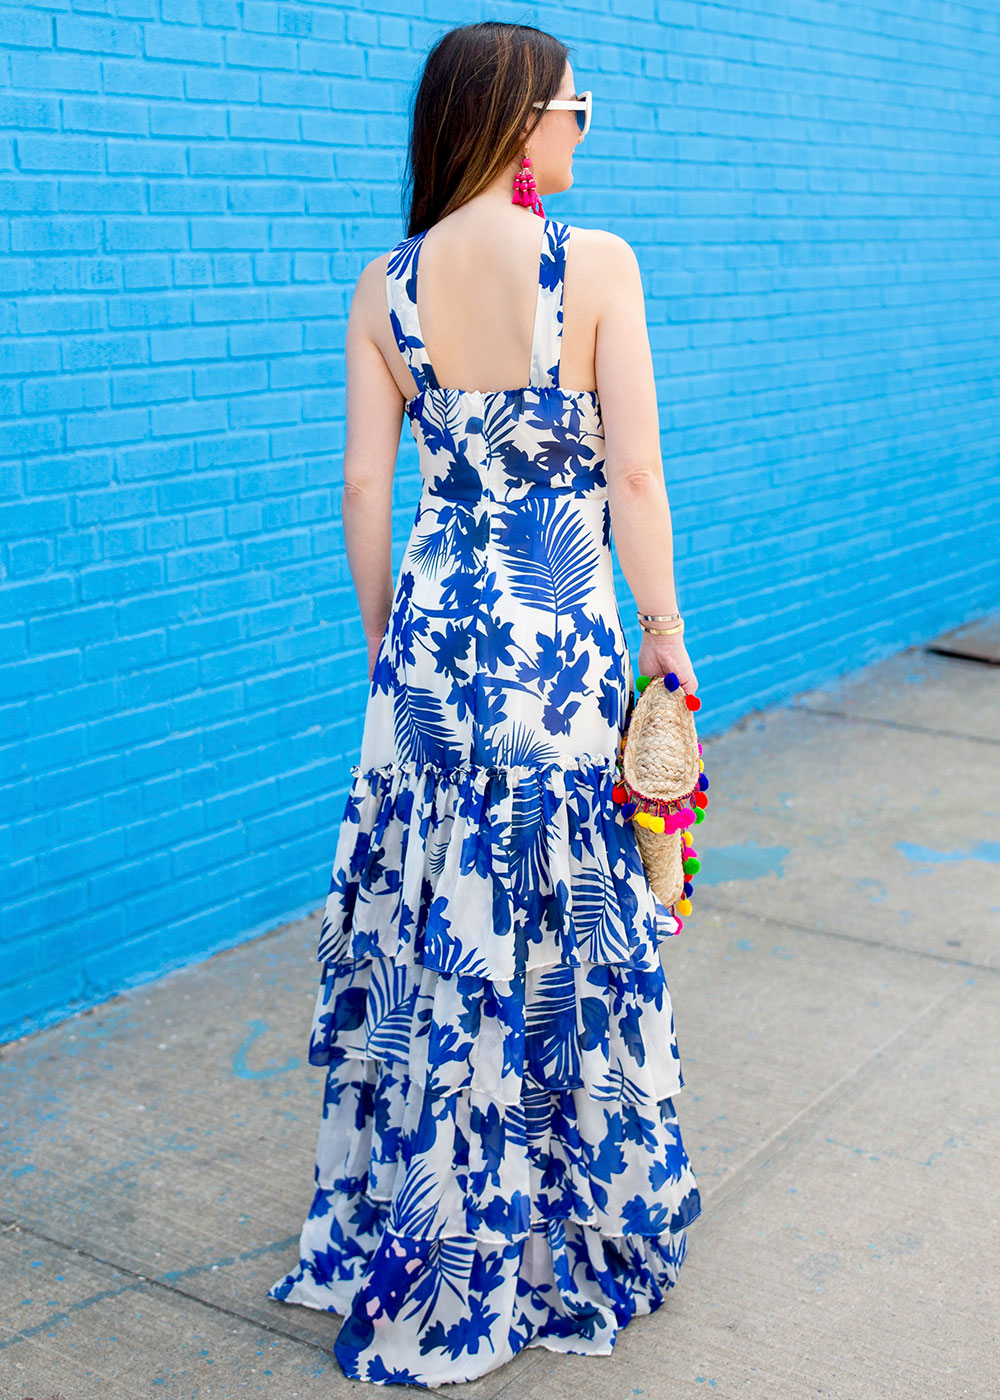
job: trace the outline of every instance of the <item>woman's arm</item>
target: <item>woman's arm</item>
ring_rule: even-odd
[[[604,232],[599,253],[601,286],[608,290],[598,318],[595,354],[595,370],[605,435],[605,466],[614,543],[627,582],[640,612],[662,617],[679,611],[673,571],[673,531],[661,456],[655,379],[647,329],[640,271],[632,246],[616,235]],[[685,648],[683,632],[661,638],[643,632],[638,664],[640,673],[659,676],[674,670],[685,692],[694,693],[698,684]],[[649,625],[665,629],[677,625],[676,620]]]
[[[392,485],[401,432],[404,400],[374,338],[376,315],[388,316],[385,292],[385,255],[369,264],[359,277],[352,300],[345,339],[346,379],[346,431],[341,508],[348,563],[358,600],[369,656],[369,678],[391,610],[393,586],[391,552],[392,530]]]
[[[595,370],[605,432],[606,472],[614,538],[622,570],[641,612],[664,615],[677,610],[673,568],[672,526],[661,457],[655,380],[645,317],[643,292],[638,262],[630,245],[616,235],[604,234],[608,244],[601,251],[608,297],[598,320],[595,357]]]

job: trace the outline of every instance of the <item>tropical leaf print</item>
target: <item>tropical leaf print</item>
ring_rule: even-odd
[[[573,967],[561,965],[545,971],[539,978],[531,1007],[526,1010],[526,1053],[533,1078],[541,1084],[582,1087],[576,1026],[577,1012],[577,997]]]
[[[365,1013],[368,1029],[367,1054],[377,1059],[408,1060],[411,1025],[416,993],[407,968],[392,964],[388,960],[374,959],[366,997]]]
[[[396,1235],[422,1238],[430,1236],[440,1193],[440,1186],[431,1167],[410,1169],[392,1203],[387,1221],[387,1229]]]
[[[575,931],[579,945],[586,949],[588,959],[596,963],[612,963],[628,960],[629,936],[616,903],[616,892],[614,882],[607,872],[599,868],[582,870],[574,884],[572,914]]]
[[[441,699],[435,692],[411,686],[398,688],[394,695],[394,729],[400,756],[403,761],[438,764],[443,767],[450,767],[460,762],[460,736],[448,729],[447,718]]]
[[[467,428],[481,436],[484,449],[483,453],[485,469],[489,472],[490,464],[496,460],[506,463],[507,457],[517,433],[519,417],[520,394],[515,390],[487,396],[483,413],[480,418],[470,418]]]
[[[461,1303],[467,1294],[471,1274],[476,1255],[475,1240],[447,1238],[434,1241],[431,1250],[426,1257],[426,1268],[412,1294],[412,1307],[405,1316],[409,1317],[424,1312],[418,1327],[423,1329],[438,1305],[442,1288],[449,1290]]]
[[[522,767],[531,769],[557,766],[559,750],[550,737],[540,734],[524,723],[518,722],[510,727],[509,733],[503,736],[494,750],[494,761],[497,766],[504,768]]]
[[[452,551],[452,536],[456,527],[456,508],[448,503],[436,509],[421,502],[414,522],[410,543],[407,553],[407,561],[418,571],[434,577],[448,565]]]
[[[571,501],[553,496],[533,496],[516,509],[498,513],[494,535],[510,580],[510,591],[513,598],[530,606],[567,619],[589,599],[598,559],[588,533],[580,528],[580,521]]]
[[[478,499],[480,479],[474,463],[469,457],[467,451],[470,441],[474,441],[466,431],[466,411],[461,390],[444,389],[426,401],[421,420],[424,446],[428,453],[445,456],[446,464],[441,475],[434,478],[434,483],[443,497]]]

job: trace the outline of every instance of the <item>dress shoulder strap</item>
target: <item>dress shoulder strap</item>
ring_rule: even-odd
[[[389,315],[396,343],[412,374],[419,393],[426,389],[440,387],[426,351],[417,313],[417,279],[419,256],[426,229],[399,242],[389,253],[386,275],[386,292]]]
[[[546,218],[540,258],[538,292],[532,346],[530,383],[532,387],[559,387],[559,378],[563,317],[563,291],[566,251],[571,225]]]

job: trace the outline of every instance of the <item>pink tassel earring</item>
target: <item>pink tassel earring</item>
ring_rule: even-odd
[[[522,167],[514,177],[512,203],[531,208],[539,217],[545,217],[543,208],[538,194],[529,156],[526,152],[521,161]]]

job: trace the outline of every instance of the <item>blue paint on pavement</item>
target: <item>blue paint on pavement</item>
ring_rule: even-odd
[[[733,880],[755,880],[774,873],[780,877],[784,874],[783,864],[791,848],[784,846],[759,846],[754,841],[734,845],[715,847],[706,846],[701,868],[696,877],[697,886],[702,888],[711,887]]]
[[[896,842],[895,846],[907,859],[927,863],[936,863],[955,862],[965,860],[977,860],[990,863],[1000,863],[1000,842],[980,841],[969,850],[936,851],[928,847],[909,842]]]
[[[248,1023],[250,1027],[250,1033],[236,1052],[233,1062],[233,1073],[238,1077],[257,1079],[272,1077],[285,1073],[298,1067],[299,1063],[298,1057],[292,1056],[282,1065],[272,1065],[261,1069],[250,1069],[246,1061],[247,1053],[252,1044],[269,1029],[264,1021],[255,1020]]]

